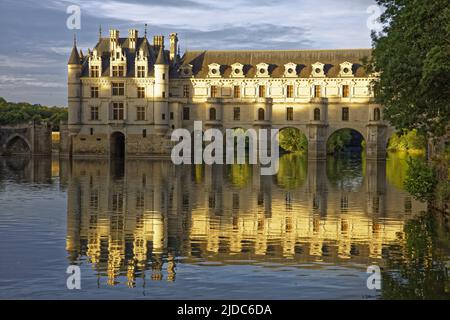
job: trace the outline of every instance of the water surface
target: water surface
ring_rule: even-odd
[[[91,160],[63,160],[43,158],[0,158],[0,298],[53,298],[100,299],[104,298],[191,299],[338,299],[449,298],[450,287],[446,268],[449,260],[448,223],[432,213],[426,212],[426,205],[413,200],[401,187],[407,162],[393,155],[385,162],[370,162],[356,155],[329,159],[325,161],[308,161],[304,156],[291,154],[281,157],[279,173],[275,176],[259,176],[260,168],[255,165],[176,166],[167,161],[129,160],[125,161]],[[382,268],[382,290],[368,290],[366,268],[371,265]],[[66,269],[70,264],[81,267],[81,290],[68,290]]]

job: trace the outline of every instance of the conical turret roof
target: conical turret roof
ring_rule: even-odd
[[[69,64],[77,64],[77,65],[81,64],[80,56],[77,49],[76,45],[76,41],[74,37],[74,42],[70,57],[68,63]]]
[[[164,51],[162,46],[161,45],[159,51],[155,64],[166,65],[168,64],[166,60]]]

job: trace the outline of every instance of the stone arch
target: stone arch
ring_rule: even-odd
[[[327,140],[335,133],[343,129],[349,129],[358,132],[363,137],[366,142],[367,140],[367,129],[364,124],[359,126],[357,125],[348,125],[344,124],[344,125],[329,126],[325,137],[325,141],[329,141]],[[352,123],[347,123],[350,124]]]
[[[353,127],[344,127],[340,128],[336,128],[335,130],[329,130],[329,131],[326,137],[325,142],[326,153],[328,154],[330,153],[329,146],[330,140],[334,135],[343,130],[351,130],[352,135],[354,140],[355,140],[359,139],[362,143],[362,141],[367,142],[366,135],[365,135],[363,130],[359,130]]]
[[[283,126],[279,128],[278,127],[279,133],[279,138],[280,148],[281,148],[286,151],[290,152],[301,151],[306,152],[308,149],[308,140],[307,136],[305,132],[299,128],[294,126],[290,126],[286,125],[288,126]],[[303,150],[289,150],[284,146],[283,145],[283,131],[285,132],[288,130],[295,130],[297,134],[299,132],[300,136],[295,137],[300,140],[297,142],[301,143],[305,142],[306,143],[301,149]]]
[[[124,133],[119,131],[116,131],[111,134],[110,139],[110,154],[112,157],[119,158],[124,158],[125,156],[126,145],[125,142],[126,138]]]
[[[32,153],[32,149],[30,144],[28,140],[23,136],[19,134],[14,134],[6,141],[5,146],[5,150],[7,154],[30,154]]]

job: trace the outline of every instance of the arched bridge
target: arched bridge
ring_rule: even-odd
[[[51,137],[52,127],[49,122],[32,121],[28,123],[12,125],[0,125],[0,155],[4,156],[13,155],[51,155],[52,149],[52,144]]]

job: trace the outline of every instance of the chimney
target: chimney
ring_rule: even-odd
[[[136,49],[136,45],[138,37],[138,30],[134,29],[130,29],[128,32],[129,44],[129,48],[132,49]]]
[[[153,46],[155,46],[157,51],[159,51],[159,50],[161,46],[164,50],[164,36],[160,35],[158,36],[154,36],[153,39]]]
[[[176,63],[177,62],[178,52],[177,53],[178,47],[178,40],[177,33],[171,33],[170,36],[170,61],[174,63]]]

